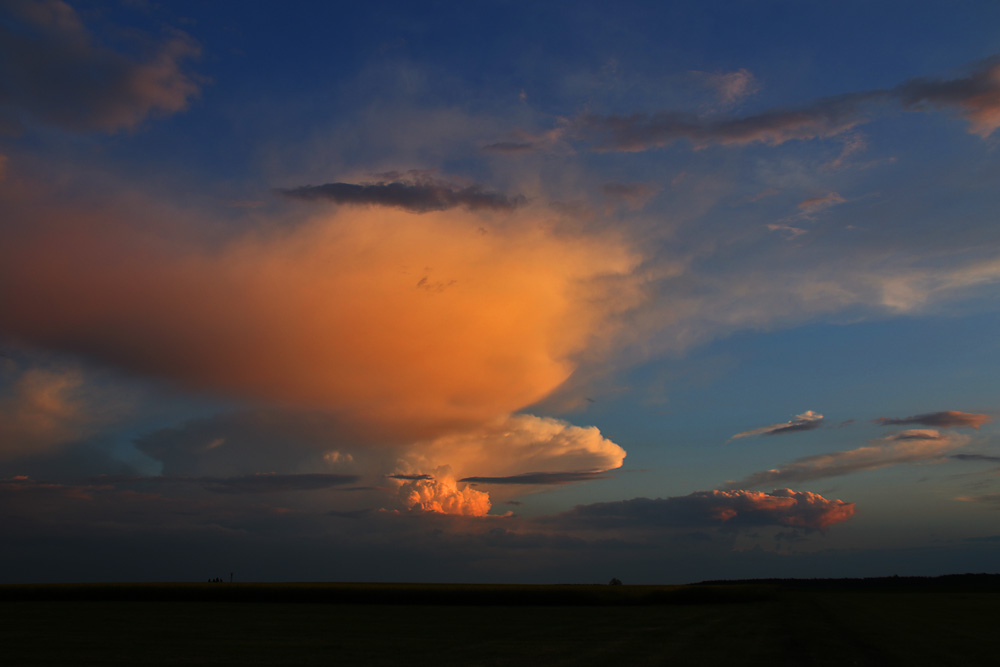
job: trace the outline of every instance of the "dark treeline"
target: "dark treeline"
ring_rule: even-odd
[[[707,581],[681,586],[627,585],[514,585],[338,583],[242,583],[221,585],[210,583],[124,583],[0,585],[0,601],[142,601],[284,603],[464,605],[553,606],[619,606],[751,603],[774,599],[784,591],[819,590],[888,592],[937,591],[1000,592],[1000,574],[964,574],[933,577],[896,577],[825,579],[764,579]]]

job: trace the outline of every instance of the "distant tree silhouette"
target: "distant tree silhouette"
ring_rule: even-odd
[[[612,578],[608,584],[614,586],[618,586],[622,585],[622,581],[620,579],[616,578]]]

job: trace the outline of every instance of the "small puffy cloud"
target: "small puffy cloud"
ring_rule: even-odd
[[[748,69],[742,68],[733,72],[715,73],[697,72],[714,91],[722,104],[727,107],[735,105],[758,91],[760,87],[754,75]]]
[[[818,494],[787,489],[776,489],[769,493],[748,490],[712,491],[699,491],[686,496],[653,499],[643,498],[578,506],[556,518],[569,524],[602,528],[723,527],[778,526],[821,530],[850,518],[855,512],[854,504],[838,500],[829,500]]]
[[[822,426],[823,420],[823,415],[810,410],[796,416],[793,419],[783,423],[766,426],[739,433],[732,436],[730,440],[738,439],[747,437],[780,435],[785,434],[816,429]]]
[[[968,427],[978,429],[984,424],[991,422],[992,418],[988,415],[950,410],[915,415],[903,418],[892,418],[880,417],[873,422],[886,426],[918,424],[938,428],[951,428]]]
[[[0,112],[18,121],[29,119],[75,131],[114,131],[133,128],[152,113],[169,114],[184,110],[200,88],[199,80],[182,69],[185,61],[198,56],[200,48],[192,38],[180,31],[170,31],[162,42],[150,46],[148,55],[139,57],[119,52],[101,44],[83,23],[79,14],[68,4],[59,0],[27,0],[20,2],[4,3],[0,9],[9,19],[0,23]]]
[[[868,446],[850,450],[803,457],[777,468],[755,473],[740,481],[727,484],[726,488],[735,489],[785,483],[796,483],[844,475],[902,464],[939,460],[949,452],[968,443],[969,437],[956,434],[942,433],[932,429],[914,429],[900,432],[875,440]]]
[[[526,202],[523,196],[509,196],[498,192],[488,191],[478,184],[462,185],[431,177],[418,172],[411,172],[412,179],[355,184],[339,182],[315,186],[309,185],[279,191],[286,197],[305,200],[324,200],[343,205],[369,205],[395,207],[419,213],[463,207],[469,210],[512,210]]]

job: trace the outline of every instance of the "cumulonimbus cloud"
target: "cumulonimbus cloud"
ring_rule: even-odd
[[[821,530],[850,518],[855,513],[855,504],[837,500],[829,500],[818,494],[787,489],[776,489],[769,493],[748,490],[712,491],[700,491],[684,496],[652,499],[643,498],[578,506],[556,518],[571,525],[580,525],[598,528],[655,528],[700,526],[715,527],[781,526]]]
[[[110,132],[133,128],[152,113],[174,113],[185,109],[200,89],[199,79],[183,70],[185,61],[198,56],[201,49],[189,35],[173,30],[153,51],[152,57],[141,60],[102,45],[84,25],[79,14],[68,4],[59,0],[25,0],[3,4],[0,9],[12,22],[0,22],[0,114],[7,114],[13,122],[33,120],[75,131],[100,130]]]
[[[398,475],[393,477],[398,481],[397,498],[401,505],[409,511],[468,516],[486,516],[491,508],[491,501],[488,493],[475,489],[465,484],[458,484],[447,465],[434,470],[434,475]]]
[[[923,462],[941,459],[949,452],[968,443],[969,437],[957,434],[944,433],[931,429],[916,429],[904,431],[875,440],[868,446],[855,449],[799,458],[792,462],[773,469],[757,472],[742,480],[727,484],[725,488],[732,489],[749,488],[773,484],[796,483],[844,475],[902,464]]]
[[[824,419],[823,415],[810,410],[795,416],[793,419],[783,423],[775,424],[750,430],[733,435],[729,440],[758,436],[766,436],[779,435],[816,429],[821,427]]]
[[[492,225],[488,217],[460,209],[419,214],[393,209],[350,208],[327,211],[303,223],[243,233],[222,244],[201,240],[197,232],[142,230],[114,215],[87,217],[73,211],[47,211],[28,200],[6,220],[17,241],[0,245],[0,332],[17,340],[81,354],[137,373],[167,379],[193,389],[333,411],[346,420],[419,438],[479,425],[540,400],[566,380],[574,369],[574,356],[613,328],[612,314],[628,305],[628,280],[638,257],[619,239],[604,234],[586,235],[557,232],[529,211],[505,217],[502,225]]]
[[[991,422],[992,418],[985,414],[970,413],[952,410],[920,414],[902,418],[891,418],[881,417],[873,421],[884,426],[907,425],[917,424],[937,428],[952,428],[967,427],[978,429],[984,424]]]
[[[311,185],[279,190],[285,197],[304,200],[324,200],[343,205],[369,205],[393,207],[420,213],[445,210],[460,207],[473,211],[480,210],[510,211],[524,204],[526,200],[522,195],[511,196],[487,190],[478,184],[460,185],[423,175],[409,180],[382,181],[367,183],[352,183],[338,182],[315,186]]]

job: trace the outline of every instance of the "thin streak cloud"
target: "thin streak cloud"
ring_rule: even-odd
[[[824,416],[811,410],[809,410],[804,413],[795,416],[793,419],[783,423],[775,424],[750,430],[733,435],[730,440],[749,437],[781,435],[804,431],[812,430],[822,427]]]
[[[310,185],[278,191],[288,198],[310,201],[324,200],[343,205],[369,205],[394,207],[418,213],[445,210],[460,207],[473,211],[482,210],[510,211],[525,203],[526,199],[520,195],[511,196],[487,190],[479,184],[460,186],[443,181],[424,178],[418,181],[402,181],[363,183],[358,184],[339,182],[315,186]]]
[[[799,483],[840,476],[903,464],[917,463],[940,460],[949,452],[967,444],[970,440],[966,435],[943,433],[929,428],[904,431],[875,440],[868,446],[855,449],[803,457],[780,467],[755,473],[742,480],[726,484],[724,488],[731,489],[750,488],[774,484]]]
[[[991,422],[992,418],[988,415],[950,410],[937,412],[920,414],[903,418],[891,418],[881,417],[873,421],[884,426],[907,425],[921,425],[939,428],[957,428],[966,427],[978,429],[984,424]]]

